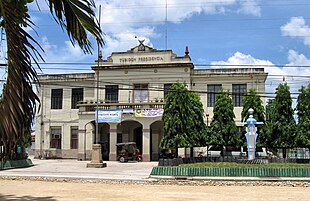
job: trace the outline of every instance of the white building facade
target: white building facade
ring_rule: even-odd
[[[159,144],[163,134],[163,123],[161,119],[164,104],[164,98],[170,86],[174,83],[179,82],[186,83],[190,90],[199,92],[206,114],[205,123],[210,124],[213,114],[213,108],[215,101],[215,92],[222,88],[236,94],[232,95],[237,126],[241,126],[242,96],[237,93],[242,93],[251,88],[255,88],[261,95],[265,93],[265,82],[267,75],[262,68],[199,69],[195,69],[186,50],[185,56],[178,56],[170,50],[157,50],[141,44],[125,52],[115,52],[105,60],[99,59],[92,68],[95,73],[65,74],[53,74],[39,76],[40,83],[38,95],[41,103],[41,108],[36,117],[36,135],[35,152],[37,157],[41,156],[63,158],[75,158],[79,160],[87,160],[91,158],[92,144],[101,144],[103,160],[116,160],[117,152],[116,143],[134,141],[143,155],[143,161],[157,161],[161,151]]]

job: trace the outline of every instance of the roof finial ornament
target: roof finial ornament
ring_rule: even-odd
[[[145,45],[142,43],[146,40],[144,39],[142,40],[138,40],[140,44],[139,43],[138,50],[139,51],[145,51]]]
[[[189,54],[188,45],[187,47],[186,45],[185,56],[189,56]]]

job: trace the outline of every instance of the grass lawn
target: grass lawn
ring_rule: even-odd
[[[280,163],[260,164],[242,164],[234,162],[205,162],[201,163],[183,164],[181,164],[176,167],[193,168],[310,168],[310,164],[306,164],[288,163]]]

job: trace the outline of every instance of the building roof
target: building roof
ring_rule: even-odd
[[[189,56],[188,53],[183,56],[178,56],[170,50],[158,50],[143,44],[143,41],[138,41],[141,43],[136,46],[125,52],[113,52],[110,57],[109,55],[106,60],[97,60],[95,65],[91,68],[94,70],[101,69],[99,70],[109,69],[113,69],[118,68],[116,69],[131,68],[146,68],[151,67],[154,65],[159,66],[163,64],[167,67],[171,66],[175,67],[179,67],[183,64],[191,66],[193,69],[193,65]]]

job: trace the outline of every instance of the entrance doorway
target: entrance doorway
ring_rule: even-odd
[[[164,127],[163,121],[156,121],[150,125],[151,130],[150,134],[151,133],[151,153],[150,157],[151,161],[157,161],[159,160],[159,156],[162,150],[163,149],[159,148],[159,145],[163,135],[163,125]]]
[[[137,128],[135,128],[133,134],[134,132],[134,140],[136,143],[136,145],[140,152],[140,153],[144,154],[142,152],[143,148],[142,150],[143,146],[142,139],[143,135],[142,130],[142,126],[141,126]]]
[[[117,135],[118,143],[121,142],[125,143],[126,142],[136,142],[137,147],[142,154],[143,142],[142,138],[143,136],[143,127],[141,123],[137,121],[130,120],[126,120],[124,121],[123,121],[117,125]]]
[[[110,127],[108,123],[103,123],[99,125],[100,127],[100,135],[99,144],[101,144],[101,148],[102,160],[107,161],[109,160],[110,146],[110,135],[109,130],[110,132]]]

